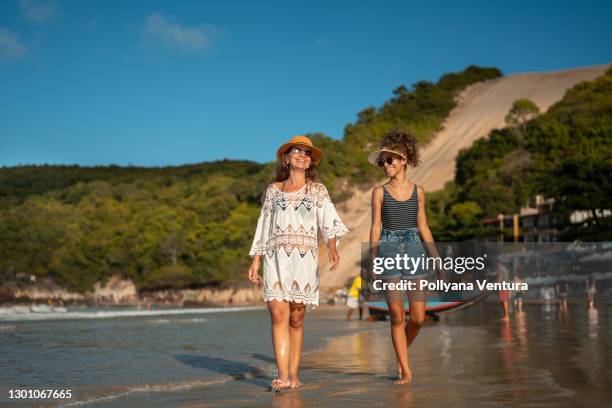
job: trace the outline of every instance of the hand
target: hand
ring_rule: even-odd
[[[372,261],[369,262],[368,274],[371,282],[373,282],[378,279],[379,279],[378,277],[379,275],[374,272],[374,262]]]
[[[258,257],[256,257],[258,256],[254,257],[248,271],[248,276],[250,281],[256,284],[260,284],[261,283],[261,279],[258,273],[260,265],[260,261]]]
[[[368,255],[363,255],[368,257],[367,262],[368,268],[367,272],[371,283],[378,279],[380,274],[375,273],[375,264],[378,257],[379,249],[379,243],[372,243],[371,241]]]
[[[447,277],[447,271],[443,267],[441,268],[436,268],[436,279],[439,280],[445,281]]]
[[[330,266],[330,271],[332,272],[336,270],[339,265],[340,261],[340,257],[336,249],[334,248],[332,249],[328,249],[328,255]]]

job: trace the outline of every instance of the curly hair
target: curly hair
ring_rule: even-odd
[[[398,129],[390,129],[383,138],[380,145],[381,148],[388,148],[404,153],[407,160],[407,166],[416,167],[421,163],[421,157],[417,145],[417,139],[411,134]]]

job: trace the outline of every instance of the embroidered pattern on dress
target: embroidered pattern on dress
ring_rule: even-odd
[[[276,281],[276,282],[271,289],[268,284],[264,282],[264,301],[276,300],[281,301],[287,301],[299,303],[303,303],[310,306],[318,304],[318,285],[312,290],[310,283],[306,284],[303,290],[300,290],[299,283],[295,279],[289,289],[283,289],[280,281]]]
[[[319,304],[318,252],[318,229],[325,241],[333,237],[340,237],[348,232],[337,213],[329,196],[328,190],[323,184],[310,182],[300,190],[293,192],[283,192],[274,184],[270,184],[267,189],[251,251],[251,254],[265,255],[263,295],[265,301],[275,300],[302,303],[310,310]],[[300,255],[301,259],[293,255],[295,251]],[[296,261],[302,264],[296,269]],[[312,256],[307,256],[309,251]]]
[[[276,191],[274,198],[275,205],[279,206],[284,211],[291,204],[296,211],[300,206],[304,206],[308,211],[315,205],[321,209],[326,198],[329,198],[329,194],[327,189],[322,183],[310,183],[301,190],[293,192],[284,192],[275,187]]]
[[[310,251],[313,257],[316,258],[317,250],[317,233],[314,227],[307,231],[302,224],[296,230],[289,224],[284,231],[280,226],[276,225],[273,234],[268,243],[268,256],[272,256],[276,250],[283,249],[286,255],[290,256],[294,249],[297,249],[302,258]]]
[[[275,200],[275,204],[284,211],[291,206],[296,212],[302,205],[306,210],[310,211],[314,205],[310,198],[306,197],[299,199],[288,199],[281,196]]]
[[[346,227],[340,220],[335,218],[333,221],[333,223],[332,227],[322,226],[321,229],[324,235],[326,235],[328,238],[332,238],[336,236],[340,236],[347,232],[348,231]]]

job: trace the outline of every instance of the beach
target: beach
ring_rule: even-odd
[[[394,357],[390,342],[388,322],[346,321],[344,306],[322,306],[306,315],[304,352],[301,367],[302,388],[276,393],[269,392],[269,382],[275,373],[267,311],[262,308],[208,309],[160,312],[156,316],[120,314],[114,316],[56,318],[0,322],[0,363],[9,369],[2,374],[1,406],[182,407],[223,406],[411,406],[529,406],[606,405],[612,384],[612,372],[605,362],[610,360],[612,331],[609,319],[610,305],[604,304],[590,311],[584,303],[570,303],[567,312],[560,311],[556,305],[527,304],[523,314],[514,313],[509,323],[501,321],[498,303],[486,301],[466,309],[440,315],[440,321],[426,324],[409,351],[414,382],[402,386],[393,384]],[[8,389],[72,389],[72,398],[64,400],[9,400]]]

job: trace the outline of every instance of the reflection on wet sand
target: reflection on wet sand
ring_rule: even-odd
[[[413,383],[405,387],[392,385],[388,368],[394,364],[394,356],[387,329],[334,339],[325,351],[307,356],[304,361],[323,379],[331,373],[340,376],[339,381],[330,379],[324,386],[316,385],[323,394],[351,402],[351,389],[356,388],[361,396],[358,401],[374,401],[396,405],[400,400],[416,404],[452,403],[461,406],[488,405],[495,403],[505,405],[530,405],[565,406],[569,401],[598,404],[606,400],[607,390],[612,384],[610,375],[602,366],[610,357],[610,336],[606,337],[607,348],[603,348],[599,341],[601,332],[611,334],[609,324],[603,325],[597,319],[597,312],[580,305],[572,304],[560,311],[556,308],[542,308],[538,305],[525,305],[522,312],[512,313],[510,321],[500,321],[494,304],[478,305],[480,318],[473,322],[469,312],[446,315],[439,324],[428,325],[414,343],[411,352],[414,378]]]
[[[393,385],[390,367],[394,367],[395,356],[386,322],[351,322],[368,331],[331,339],[326,348],[305,355],[302,360],[303,388],[273,394],[260,384],[266,384],[267,378],[245,379],[185,392],[168,400],[172,406],[213,406],[218,407],[248,405],[282,407],[319,406],[323,407],[368,406],[457,406],[461,407],[508,406],[565,406],[572,405],[601,406],[607,404],[612,381],[609,365],[612,341],[612,330],[607,317],[608,306],[601,304],[599,310],[588,309],[584,304],[571,304],[560,314],[558,308],[525,303],[522,313],[513,312],[509,321],[500,321],[498,304],[485,302],[467,310],[443,315],[439,322],[425,325],[421,333],[412,345],[410,355],[414,381],[406,385]],[[330,319],[329,324],[345,324],[343,310],[338,310],[337,321]]]

